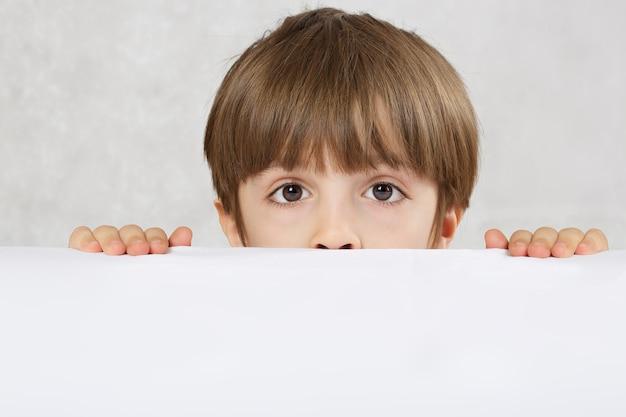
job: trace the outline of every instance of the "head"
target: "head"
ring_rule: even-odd
[[[335,8],[321,8],[286,17],[278,28],[254,42],[232,65],[217,92],[207,121],[204,148],[217,198],[214,203],[223,230],[231,246],[334,248],[446,248],[450,243],[466,209],[477,177],[478,137],[476,117],[461,78],[442,55],[417,35],[366,14],[349,14]]]

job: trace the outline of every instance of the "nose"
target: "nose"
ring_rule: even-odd
[[[360,249],[362,245],[359,238],[348,223],[337,218],[333,220],[323,217],[319,219],[321,224],[311,242],[311,247],[319,249]]]

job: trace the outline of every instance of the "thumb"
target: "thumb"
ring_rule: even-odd
[[[485,244],[487,249],[491,248],[508,249],[508,241],[506,237],[500,230],[496,229],[490,229],[485,232],[484,238]]]
[[[178,246],[191,246],[191,243],[193,234],[191,229],[185,226],[180,226],[173,231],[169,239],[169,247]]]

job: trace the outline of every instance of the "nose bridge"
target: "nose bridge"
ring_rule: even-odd
[[[354,207],[350,195],[345,193],[336,193],[333,195],[321,196],[317,210],[316,229],[311,244],[313,248],[342,249],[356,249],[361,247],[361,243],[356,228],[357,228],[356,221],[357,217],[354,212]],[[339,197],[341,195],[346,197]]]

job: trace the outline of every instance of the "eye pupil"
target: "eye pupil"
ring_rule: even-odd
[[[301,187],[295,184],[290,184],[283,187],[283,191],[282,193],[284,198],[288,201],[293,202],[299,200],[302,194],[302,190]]]
[[[393,190],[391,185],[387,183],[379,183],[381,184],[377,184],[374,188],[374,196],[378,198],[379,197],[381,197],[380,200],[386,200],[390,198],[392,194]]]

